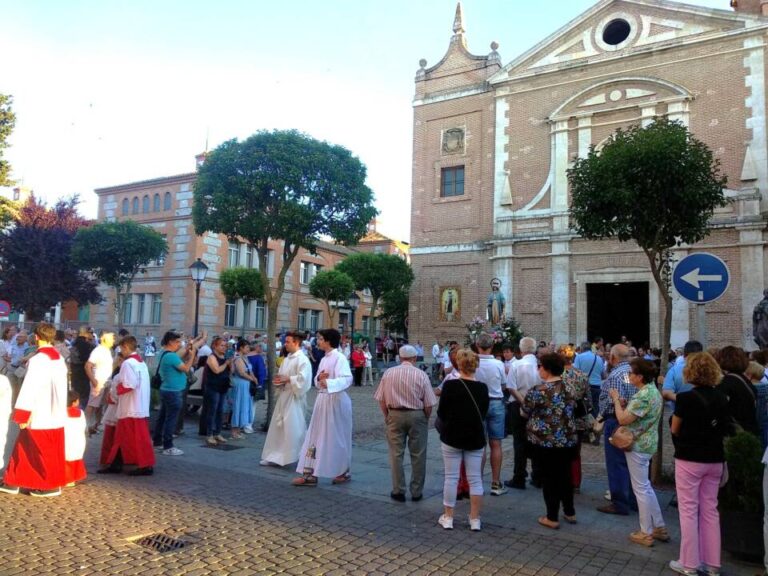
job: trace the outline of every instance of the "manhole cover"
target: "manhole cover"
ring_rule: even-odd
[[[185,547],[187,543],[182,540],[163,533],[158,533],[139,538],[132,542],[136,544],[157,552],[162,553],[175,551]]]
[[[205,444],[201,446],[203,447],[210,448],[223,451],[228,451],[240,449],[244,448],[244,446],[240,446],[228,444],[221,444],[213,445]]]

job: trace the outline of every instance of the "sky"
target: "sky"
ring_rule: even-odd
[[[272,0],[133,0],[127,3],[114,0],[0,0],[3,28],[0,38],[0,93],[13,95],[17,123],[4,156],[12,165],[12,178],[48,202],[78,193],[84,215],[95,219],[98,201],[93,189],[195,171],[195,155],[233,138],[244,139],[259,130],[296,128],[310,136],[347,147],[368,167],[368,184],[375,193],[382,231],[395,239],[409,240],[411,181],[414,77],[422,57],[432,66],[445,55],[452,32],[456,0],[297,0],[280,2]],[[468,49],[475,54],[487,54],[495,40],[504,65],[597,3],[591,0],[464,0],[462,4]],[[688,0],[688,4],[728,9],[728,0]]]

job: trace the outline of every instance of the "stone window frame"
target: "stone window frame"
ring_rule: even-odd
[[[161,201],[159,193],[155,193],[153,199],[153,211],[156,212],[160,212],[161,210]]]
[[[627,12],[612,12],[602,19],[599,24],[595,27],[594,38],[595,44],[602,50],[606,52],[615,52],[625,48],[635,41],[636,41],[640,33],[640,25],[635,15]],[[624,20],[630,25],[630,32],[627,38],[621,43],[614,45],[606,43],[603,39],[603,34],[606,27],[615,20]]]

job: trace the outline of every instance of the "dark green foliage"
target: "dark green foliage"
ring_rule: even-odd
[[[381,302],[381,306],[382,312],[380,317],[388,331],[406,334],[408,327],[407,323],[409,311],[409,293],[407,289],[402,289],[398,288],[387,292],[382,295]]]
[[[334,325],[333,318],[333,312],[330,305],[330,301],[341,301],[346,300],[355,288],[354,282],[350,276],[345,273],[335,269],[319,271],[310,282],[309,287],[310,294],[316,298],[323,301],[326,307],[328,314],[328,326]]]
[[[3,160],[3,150],[9,146],[7,141],[15,126],[16,117],[12,109],[12,97],[4,94],[0,94],[0,186],[11,186],[15,183],[10,179],[10,165],[7,161]]]
[[[756,512],[760,510],[762,503],[762,492],[761,487],[763,470],[762,457],[763,452],[759,439],[752,433],[742,430],[725,440],[725,449],[729,480],[721,490],[719,496],[719,506],[723,509],[746,512]]]
[[[96,279],[115,289],[115,308],[118,312],[118,323],[122,325],[125,303],[125,295],[130,293],[132,283],[136,275],[151,262],[159,259],[167,253],[167,242],[161,234],[149,227],[130,220],[125,221],[100,223],[78,230],[72,250],[72,257],[77,266],[84,270],[88,270]]]

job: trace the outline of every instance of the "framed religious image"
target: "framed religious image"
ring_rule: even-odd
[[[460,320],[461,316],[460,299],[460,288],[456,287],[441,287],[439,293],[439,320],[443,322],[452,322]]]

